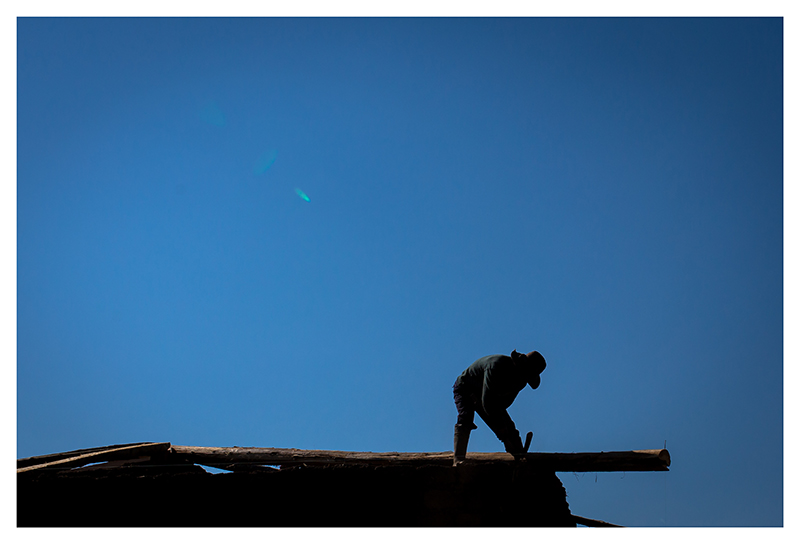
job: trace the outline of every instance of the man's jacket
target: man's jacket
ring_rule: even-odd
[[[476,411],[501,440],[505,440],[509,434],[519,436],[515,426],[507,411],[508,407],[512,404],[520,391],[528,384],[525,372],[521,365],[517,365],[511,357],[506,355],[491,355],[480,358],[471,365],[457,378],[455,386],[461,393],[469,396],[476,405]]]

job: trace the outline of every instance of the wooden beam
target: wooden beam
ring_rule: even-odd
[[[160,453],[168,453],[171,443],[143,443],[114,447],[98,448],[93,451],[65,458],[62,454],[56,454],[57,459],[33,465],[30,465],[17,469],[17,474],[38,470],[54,468],[58,469],[78,467],[92,463],[123,459],[133,459],[144,456],[151,456]]]
[[[452,465],[453,452],[362,452],[268,448],[171,446],[170,454],[186,461],[210,466],[245,464],[284,466],[348,464],[384,465]],[[667,471],[671,461],[667,449],[618,452],[583,453],[529,453],[524,456],[527,462],[548,470],[563,472]],[[514,462],[513,456],[506,453],[471,452],[467,454],[465,464],[484,462]]]
[[[615,452],[583,453],[533,453],[525,455],[527,459],[557,472],[626,472],[649,471],[668,471],[671,461],[668,450],[664,449],[656,450],[642,450]]]

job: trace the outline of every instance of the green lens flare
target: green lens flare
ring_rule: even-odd
[[[295,191],[300,197],[301,198],[307,202],[311,202],[310,201],[309,197],[300,189],[296,187]]]

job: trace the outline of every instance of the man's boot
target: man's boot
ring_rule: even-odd
[[[454,431],[454,459],[453,466],[455,467],[465,460],[469,438],[472,428],[469,426],[456,423]]]

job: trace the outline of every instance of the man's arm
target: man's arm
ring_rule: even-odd
[[[489,387],[490,371],[484,373],[484,383],[481,401],[482,414],[478,413],[496,435],[503,443],[507,452],[514,454],[523,453],[523,447],[520,435],[504,404]]]

